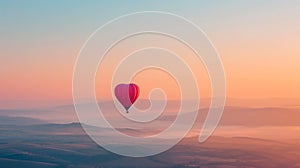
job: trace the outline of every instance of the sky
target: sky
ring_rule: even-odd
[[[40,1],[36,0],[22,1],[0,0],[0,108],[14,107],[19,108],[28,104],[41,105],[46,102],[61,102],[72,99],[72,79],[73,69],[78,52],[91,33],[100,26],[114,18],[126,14],[141,11],[165,11],[180,15],[192,21],[204,30],[216,48],[223,62],[227,83],[227,98],[246,99],[272,99],[276,98],[285,99],[300,99],[300,80],[299,76],[300,68],[300,53],[299,49],[300,39],[300,1],[269,0],[261,1],[256,0],[242,1],[235,0],[223,1],[133,1],[89,1],[84,3],[80,1]],[[209,97],[209,93],[204,90],[204,97]]]

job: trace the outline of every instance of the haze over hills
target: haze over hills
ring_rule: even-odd
[[[43,124],[47,123],[46,121],[38,119],[31,118],[25,117],[12,117],[4,116],[0,116],[0,125],[26,125],[39,124]]]
[[[296,106],[269,107],[256,107],[226,106],[223,113],[220,123],[220,125],[234,125],[251,127],[264,126],[300,126],[300,108]],[[20,117],[24,117],[54,123],[62,123],[79,122],[73,105],[64,105],[62,106],[50,107],[46,108],[34,109],[28,109],[24,110],[20,109],[15,110],[13,109],[0,109],[0,116]],[[118,121],[122,118],[109,113],[112,102],[106,102],[101,104],[103,111],[107,112],[105,116],[109,119]],[[162,122],[169,122],[175,119],[177,109],[169,109],[168,113],[164,113],[162,117],[157,119]],[[200,108],[198,115],[197,124],[201,125],[206,117],[209,108]],[[179,102],[171,102],[171,106],[175,104]]]
[[[251,107],[300,107],[300,98],[265,98],[257,99],[226,98],[226,106]],[[73,101],[72,99],[68,99],[58,100],[53,100],[0,100],[0,109],[22,109],[20,110],[27,109],[31,110],[34,109],[46,109],[49,107],[58,107],[73,106]],[[201,98],[200,103],[201,108],[206,107],[210,104],[211,99],[209,98]],[[109,100],[97,100],[100,102],[109,102]],[[178,102],[177,100],[171,100],[171,102],[175,103],[179,103]],[[147,101],[149,100],[143,99],[142,100],[143,102]],[[153,101],[157,101],[159,100],[155,100]]]

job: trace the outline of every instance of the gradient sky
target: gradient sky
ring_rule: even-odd
[[[299,75],[300,65],[300,1],[270,0],[260,1],[256,0],[242,1],[151,1],[144,2],[132,1],[123,1],[105,2],[91,1],[83,4],[82,1],[11,1],[0,0],[0,106],[4,108],[11,106],[19,107],[23,104],[42,101],[46,102],[67,100],[72,98],[72,76],[74,63],[80,48],[88,37],[94,30],[108,21],[121,15],[139,11],[152,10],[172,12],[187,18],[200,26],[207,34],[217,49],[223,62],[227,79],[227,93],[229,98],[250,99],[279,98],[300,99],[300,80]],[[8,102],[14,102],[10,106]]]

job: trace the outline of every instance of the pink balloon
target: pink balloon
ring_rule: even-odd
[[[117,99],[123,106],[126,110],[128,114],[128,109],[132,106],[137,99],[139,95],[140,90],[138,86],[135,84],[132,83],[128,84],[118,84],[115,88],[114,92]]]

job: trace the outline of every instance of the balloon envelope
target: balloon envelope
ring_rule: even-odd
[[[128,110],[137,99],[139,95],[140,89],[139,91],[139,87],[135,84],[131,83],[129,84],[118,84],[115,88],[114,92],[117,99],[123,106],[126,110],[128,113]]]

